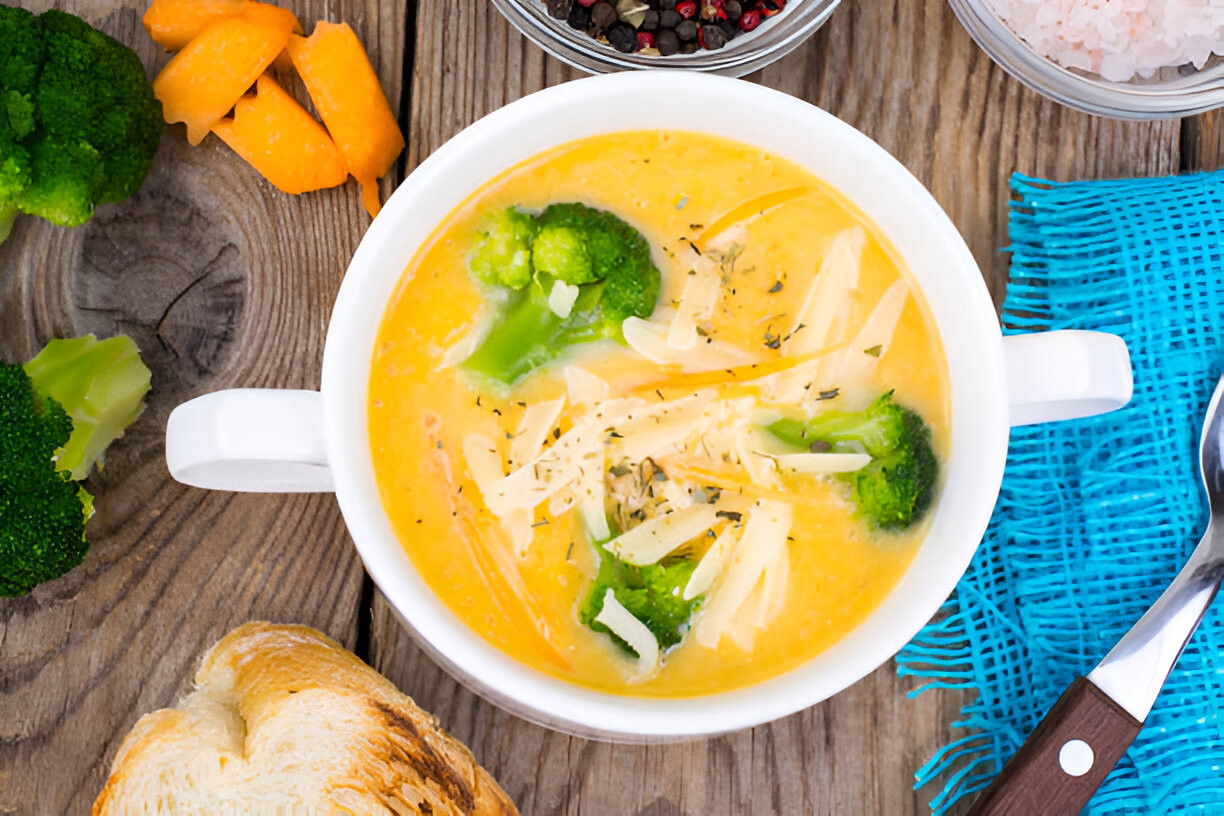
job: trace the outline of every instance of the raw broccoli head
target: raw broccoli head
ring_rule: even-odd
[[[534,217],[512,207],[497,212],[490,216],[481,235],[481,240],[469,258],[469,270],[475,278],[485,284],[499,286],[517,290],[529,284],[532,278],[532,242],[537,230]]]
[[[637,230],[609,212],[574,203],[553,204],[533,218],[513,209],[503,211],[502,221],[512,212],[515,238],[504,242],[494,236],[504,234],[491,231],[472,258],[500,258],[505,267],[501,273],[472,265],[472,274],[486,284],[497,278],[519,280],[516,263],[527,229],[518,224],[517,218],[532,218],[529,284],[506,287],[517,292],[483,343],[465,363],[466,367],[509,384],[561,354],[567,347],[603,338],[622,340],[622,322],[630,316],[649,317],[658,299],[661,275],[652,260],[649,244]],[[547,299],[556,280],[579,287],[578,297],[568,316],[554,314]]]
[[[852,485],[852,496],[858,511],[873,527],[892,530],[903,529],[920,519],[931,504],[939,468],[931,443],[929,429],[917,413],[894,402],[890,390],[861,412],[832,411],[818,415],[805,423],[795,419],[782,419],[771,424],[768,429],[782,441],[809,450],[815,446],[835,452],[864,452],[873,460],[861,470],[838,477]]]
[[[617,600],[653,633],[662,651],[675,645],[683,639],[688,622],[703,600],[703,595],[687,601],[681,595],[696,565],[692,559],[680,558],[641,567],[628,564],[618,559],[600,544],[595,544],[600,561],[597,574],[579,608],[579,621],[594,631],[608,634],[615,644],[628,653],[637,656],[633,649],[604,625],[594,620],[602,610],[607,589],[612,589]]]
[[[100,459],[105,449],[140,414],[151,377],[132,341],[124,335],[100,341],[90,336],[69,340],[54,340],[24,366],[0,364],[0,596],[24,595],[40,583],[56,578],[81,562],[89,548],[83,531],[92,511],[92,497],[79,483]]]
[[[153,94],[140,61],[131,50],[72,15],[54,10],[37,17],[23,10],[0,5],[0,222],[10,219],[17,211],[35,215],[59,225],[76,226],[91,218],[95,204],[122,201],[136,192],[146,176],[163,127],[161,106]]]
[[[36,585],[61,575],[81,562],[89,548],[83,531],[92,507],[89,494],[65,472],[57,469],[54,458],[72,434],[72,420],[58,403],[37,393],[22,366],[0,363],[0,596],[27,595]]]

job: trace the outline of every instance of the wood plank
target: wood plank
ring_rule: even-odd
[[[24,216],[0,250],[0,359],[24,360],[52,336],[127,333],[135,337],[154,376],[148,409],[113,450],[104,473],[89,480],[98,511],[89,528],[93,549],[83,566],[21,600],[0,600],[0,812],[85,813],[103,783],[118,742],[142,713],[174,703],[188,690],[201,653],[230,628],[253,618],[314,625],[350,646],[356,643],[363,573],[332,497],[237,495],[184,488],[170,479],[164,463],[164,426],[171,408],[190,397],[230,386],[317,388],[325,325],[346,264],[370,220],[360,206],[355,184],[296,199],[277,192],[213,137],[191,149],[178,126],[166,130],[148,182],[130,202],[102,207],[90,224],[68,231]],[[402,77],[405,10],[399,1],[288,2],[308,26],[316,17],[349,21],[366,44],[390,94],[398,101]],[[152,72],[168,60],[141,28],[142,0],[75,2],[53,4],[78,14],[135,49]],[[41,12],[51,1],[22,3]]]
[[[1218,109],[1214,111],[1184,120],[1181,146],[1182,158],[1182,171],[1213,171],[1224,167],[1224,110]]]
[[[603,744],[557,734],[508,715],[459,686],[424,656],[402,629],[381,594],[375,594],[370,661],[469,744],[527,814],[551,814],[858,813],[923,814],[934,791],[911,792],[912,773],[941,745],[956,736],[950,725],[965,697],[951,692],[932,692],[910,701],[903,694],[912,687],[887,666],[822,705],[757,729],[686,744],[642,747]],[[1008,266],[998,249],[1005,245],[1007,180],[1011,170],[1060,178],[1168,173],[1177,170],[1179,129],[1177,123],[1123,123],[1077,114],[1038,97],[1007,76],[970,42],[942,0],[864,0],[843,4],[827,26],[797,52],[751,78],[823,106],[879,141],[927,184],[966,237],[996,301],[1001,299]],[[409,167],[414,166],[467,124],[518,96],[580,75],[524,41],[487,3],[476,0],[421,0],[411,98]]]

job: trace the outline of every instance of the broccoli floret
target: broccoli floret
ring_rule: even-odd
[[[605,338],[623,342],[622,323],[629,316],[650,317],[658,298],[661,276],[651,259],[650,246],[640,233],[613,214],[577,203],[552,204],[533,219],[537,231],[533,233],[530,284],[518,289],[479,348],[466,360],[466,368],[509,384],[560,355],[570,346]],[[567,317],[555,314],[550,307],[548,297],[556,281],[579,286],[578,298]],[[474,270],[476,278],[489,282]]]
[[[571,285],[581,285],[595,282],[600,279],[596,277],[591,255],[580,230],[562,226],[543,227],[533,242],[531,253],[531,265],[537,270]]]
[[[138,58],[131,50],[72,15],[54,9],[37,17],[23,10],[0,5],[0,233],[7,233],[7,225],[18,212],[36,215],[58,225],[76,226],[91,218],[96,204],[122,201],[136,192],[147,174],[163,128],[162,112]]]
[[[535,220],[531,215],[511,207],[497,212],[489,218],[482,235],[481,241],[469,258],[469,270],[475,278],[485,284],[505,287],[511,289],[521,289],[530,283],[532,276],[532,243],[536,230]]]
[[[619,336],[621,322],[631,316],[649,318],[657,302],[661,276],[653,263],[648,242],[638,231],[612,213],[576,203],[559,203],[548,206],[538,218],[542,234],[551,230],[569,230],[582,237],[584,251],[589,267],[588,280],[571,280],[557,274],[563,281],[576,285],[602,281],[604,289],[600,301],[605,319],[616,323],[615,334]]]
[[[133,341],[123,335],[101,342],[89,336],[72,340],[53,340],[25,366],[0,364],[0,596],[26,595],[38,584],[59,577],[82,561],[89,548],[84,527],[92,512],[92,496],[79,484],[105,449],[141,411],[150,373],[140,360]]]
[[[781,419],[768,426],[769,431],[784,442],[806,450],[817,448],[834,452],[864,452],[873,460],[861,470],[838,476],[850,484],[858,512],[874,528],[890,530],[904,529],[920,519],[931,503],[938,474],[938,463],[931,444],[929,428],[917,413],[894,402],[890,390],[861,412],[834,411],[820,414],[805,423],[794,419]]]
[[[595,618],[602,610],[607,589],[612,589],[616,599],[654,634],[661,651],[673,646],[683,639],[688,622],[701,603],[704,595],[685,601],[682,592],[696,566],[692,559],[680,558],[641,567],[625,563],[607,551],[601,543],[596,543],[596,548],[600,561],[598,572],[579,608],[580,623],[597,632],[606,633],[621,649],[637,657],[636,652]]]

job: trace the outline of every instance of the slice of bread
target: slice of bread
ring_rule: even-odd
[[[120,745],[109,779],[92,808],[95,816],[138,814],[426,814],[433,816],[518,813],[513,803],[463,745],[441,729],[436,719],[342,646],[311,628],[255,622],[238,627],[213,647],[196,675],[196,689],[175,709],[163,709],[142,717]]]

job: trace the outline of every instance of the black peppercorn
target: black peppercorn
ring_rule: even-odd
[[[708,50],[715,50],[724,46],[727,41],[727,37],[723,30],[717,25],[705,25],[700,28],[699,37],[700,43],[702,47]]]
[[[590,7],[590,15],[591,23],[597,30],[606,30],[619,20],[618,15],[613,5],[609,2],[598,2]]]
[[[589,8],[575,2],[571,8],[567,20],[567,24],[571,27],[580,30],[585,31],[591,27],[591,14]]]
[[[660,11],[659,20],[659,27],[666,29],[673,29],[683,21],[682,16],[673,9]]]
[[[669,56],[677,53],[680,49],[680,42],[674,30],[663,29],[657,32],[655,39],[655,45],[662,56]]]
[[[725,47],[734,39],[752,31],[766,18],[786,8],[787,0],[520,0],[543,4],[551,16],[599,41],[595,47],[611,47],[623,53],[641,52],[645,54],[665,57],[680,53],[689,54],[703,49],[712,50]]]
[[[637,49],[637,33],[633,26],[624,22],[618,22],[608,28],[605,35],[612,46],[623,53],[629,53]]]

